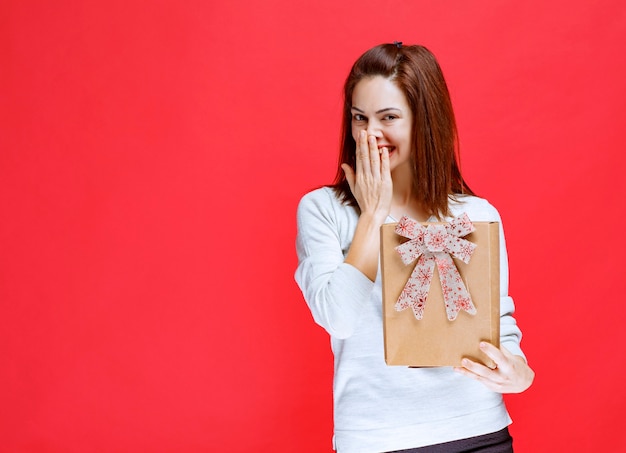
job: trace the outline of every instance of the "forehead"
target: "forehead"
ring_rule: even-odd
[[[364,110],[377,110],[385,108],[398,108],[403,110],[408,109],[408,104],[406,98],[401,90],[394,82],[387,78],[379,76],[366,78],[358,82],[355,87],[352,96],[352,106]]]

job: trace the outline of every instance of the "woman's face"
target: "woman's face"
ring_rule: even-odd
[[[357,141],[358,133],[362,130],[366,130],[367,134],[375,136],[379,149],[386,146],[389,151],[390,164],[391,172],[403,165],[410,165],[411,157],[411,149],[413,116],[405,96],[399,88],[390,80],[380,75],[362,80],[355,86],[352,97],[352,137]]]

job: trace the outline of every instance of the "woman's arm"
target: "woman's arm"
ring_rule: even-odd
[[[348,210],[353,208],[341,206],[329,189],[322,189],[307,194],[300,202],[297,213],[297,224],[296,249],[298,257],[298,266],[294,275],[316,322],[320,325],[331,335],[338,338],[347,338],[353,333],[363,308],[369,299],[374,283],[358,269],[344,261],[341,238],[345,236],[345,231],[355,228],[353,214],[342,210]]]
[[[340,214],[335,210],[350,209],[320,196],[322,192],[315,192],[303,198],[298,209],[298,222],[297,249],[299,261],[296,278],[316,322],[337,338],[346,338],[353,333],[363,308],[369,299],[378,270],[380,227],[385,221],[390,209],[392,189],[388,151],[385,147],[379,152],[375,137],[368,138],[364,130],[358,136],[356,155],[356,171],[344,164],[343,168],[351,190],[359,205],[361,213],[356,224],[350,246],[344,259],[340,237]]]

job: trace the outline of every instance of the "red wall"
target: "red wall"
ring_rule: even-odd
[[[396,40],[427,45],[439,58],[449,82],[458,117],[466,176],[475,190],[498,206],[504,219],[511,263],[511,289],[525,335],[523,346],[538,377],[527,393],[508,397],[518,452],[624,451],[621,414],[626,405],[623,321],[626,311],[621,291],[624,269],[624,167],[626,8],[621,0],[496,2],[486,1],[316,1],[307,6],[288,0],[202,2],[198,1],[109,0],[105,2],[3,0],[0,15],[0,450],[10,452],[330,452],[332,359],[327,335],[315,325],[293,280],[296,204],[303,193],[332,179],[336,162],[342,81],[355,58],[371,45]]]

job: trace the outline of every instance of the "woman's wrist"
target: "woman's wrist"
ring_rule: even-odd
[[[370,211],[366,212],[361,212],[358,223],[364,225],[373,229],[377,232],[382,224],[384,224],[388,214],[381,211]]]

